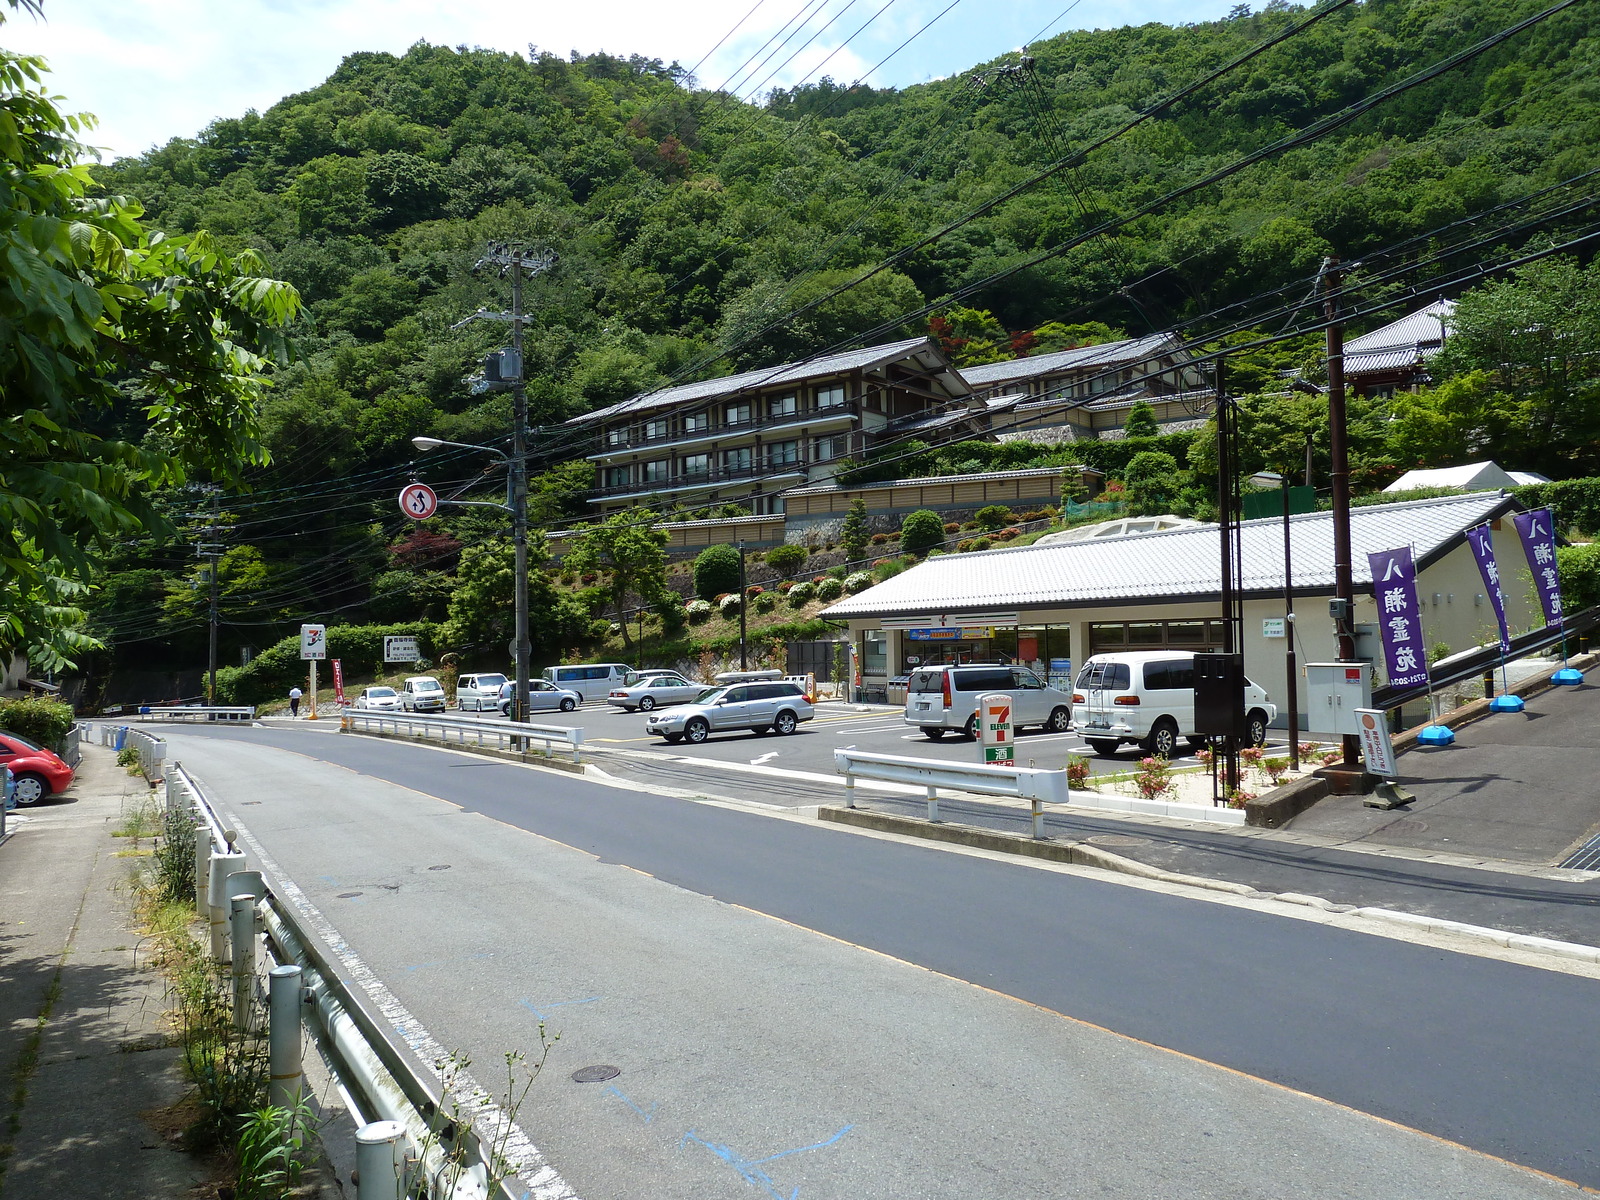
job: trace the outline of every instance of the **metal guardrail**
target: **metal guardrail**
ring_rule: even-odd
[[[140,721],[183,722],[200,720],[213,721],[253,722],[256,714],[255,706],[217,706],[185,705],[181,706],[140,706],[136,713],[128,714],[127,719]]]
[[[81,761],[81,744],[88,732],[87,728],[84,724],[75,722],[64,737],[56,744],[55,751],[68,765],[76,769]]]
[[[160,778],[166,755],[166,744],[163,739],[125,725],[101,724],[99,728],[99,744],[121,751],[128,746],[137,747],[140,755],[140,765],[144,778],[152,782]]]
[[[861,778],[907,784],[926,788],[929,822],[938,822],[937,793],[941,789],[1030,800],[1033,838],[1044,839],[1042,803],[1069,804],[1069,791],[1066,771],[978,764],[965,764],[862,752],[846,748],[835,750],[836,769],[845,777],[845,807],[854,809],[856,779]]]
[[[212,956],[232,969],[235,1027],[243,1031],[259,1020],[261,994],[266,996],[270,1088],[269,1103],[286,1106],[303,1093],[302,1048],[304,1031],[316,1039],[368,1121],[356,1134],[360,1197],[393,1200],[420,1195],[435,1200],[512,1200],[511,1177],[496,1182],[492,1148],[503,1130],[479,1130],[410,1064],[401,1047],[388,1037],[388,1024],[372,1014],[334,965],[332,957],[292,905],[283,901],[235,847],[236,834],[222,825],[200,786],[177,762],[166,768],[168,809],[192,815],[196,831],[196,904],[210,920]],[[263,989],[258,955],[264,936],[272,956]]]
[[[516,722],[352,709],[341,714],[341,730],[355,732],[388,732],[433,738],[444,744],[488,746],[521,750],[530,742],[541,742],[552,757],[558,750],[569,751],[573,762],[581,762],[584,729]]]

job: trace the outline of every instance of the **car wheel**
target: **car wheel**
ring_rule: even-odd
[[[560,703],[560,710],[563,712],[570,712],[574,710],[576,706],[576,702],[570,697],[564,697]]]
[[[651,711],[657,706],[654,698],[647,695],[640,699],[638,705],[639,710],[647,712]]]
[[[1113,757],[1119,745],[1118,740],[1110,739],[1090,738],[1086,740],[1089,747],[1098,757]]]
[[[922,731],[925,737],[931,741],[938,741],[942,739],[946,731],[942,728],[929,727],[925,727]]]
[[[1264,745],[1266,741],[1268,725],[1265,713],[1260,710],[1253,710],[1248,714],[1246,739],[1249,746],[1256,747]]]
[[[662,735],[666,742],[674,744],[681,742],[683,738],[683,734],[679,733],[666,733]]]
[[[710,730],[708,722],[702,718],[693,718],[686,725],[682,735],[691,743],[698,744],[704,742],[708,737]]]
[[[1162,717],[1154,724],[1149,735],[1141,744],[1144,749],[1155,756],[1170,760],[1175,755],[1179,738],[1178,728],[1171,718]]]
[[[31,772],[25,772],[16,776],[15,783],[14,798],[17,805],[22,806],[33,805],[50,794],[48,783],[42,776]]]
[[[797,716],[792,712],[786,710],[778,713],[774,723],[774,727],[777,733],[785,736],[794,733],[798,725]]]
[[[979,733],[979,719],[976,711],[968,720],[963,730],[963,736],[969,741],[978,739]]]
[[[1068,708],[1058,706],[1052,711],[1044,729],[1050,732],[1060,733],[1068,731],[1071,724],[1071,717]]]

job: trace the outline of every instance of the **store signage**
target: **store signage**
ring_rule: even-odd
[[[1286,618],[1263,618],[1263,627],[1262,636],[1269,639],[1276,638],[1282,638],[1286,636]]]
[[[947,641],[980,640],[992,638],[994,630],[990,627],[930,627],[904,630],[910,641]]]

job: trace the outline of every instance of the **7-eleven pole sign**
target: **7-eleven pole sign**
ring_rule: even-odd
[[[976,701],[984,763],[990,765],[1015,765],[1012,698],[1004,694],[980,695]]]

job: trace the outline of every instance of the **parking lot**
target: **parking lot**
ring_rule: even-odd
[[[715,733],[704,744],[670,744],[645,732],[646,714],[625,712],[604,704],[588,704],[571,713],[539,713],[534,723],[584,728],[586,743],[597,750],[613,749],[658,755],[669,760],[700,760],[835,775],[833,750],[842,747],[935,760],[974,762],[982,760],[978,744],[951,735],[935,743],[905,724],[900,707],[848,705],[824,701],[816,706],[816,717],[789,736],[743,732]],[[1131,770],[1143,753],[1137,747],[1125,744],[1114,758],[1096,757],[1077,732],[1051,733],[1030,726],[1016,737],[1016,765],[1060,770],[1070,755],[1084,755],[1096,775]],[[1269,753],[1286,751],[1281,734],[1268,740]],[[1174,761],[1180,765],[1195,765],[1198,760],[1186,755]]]

